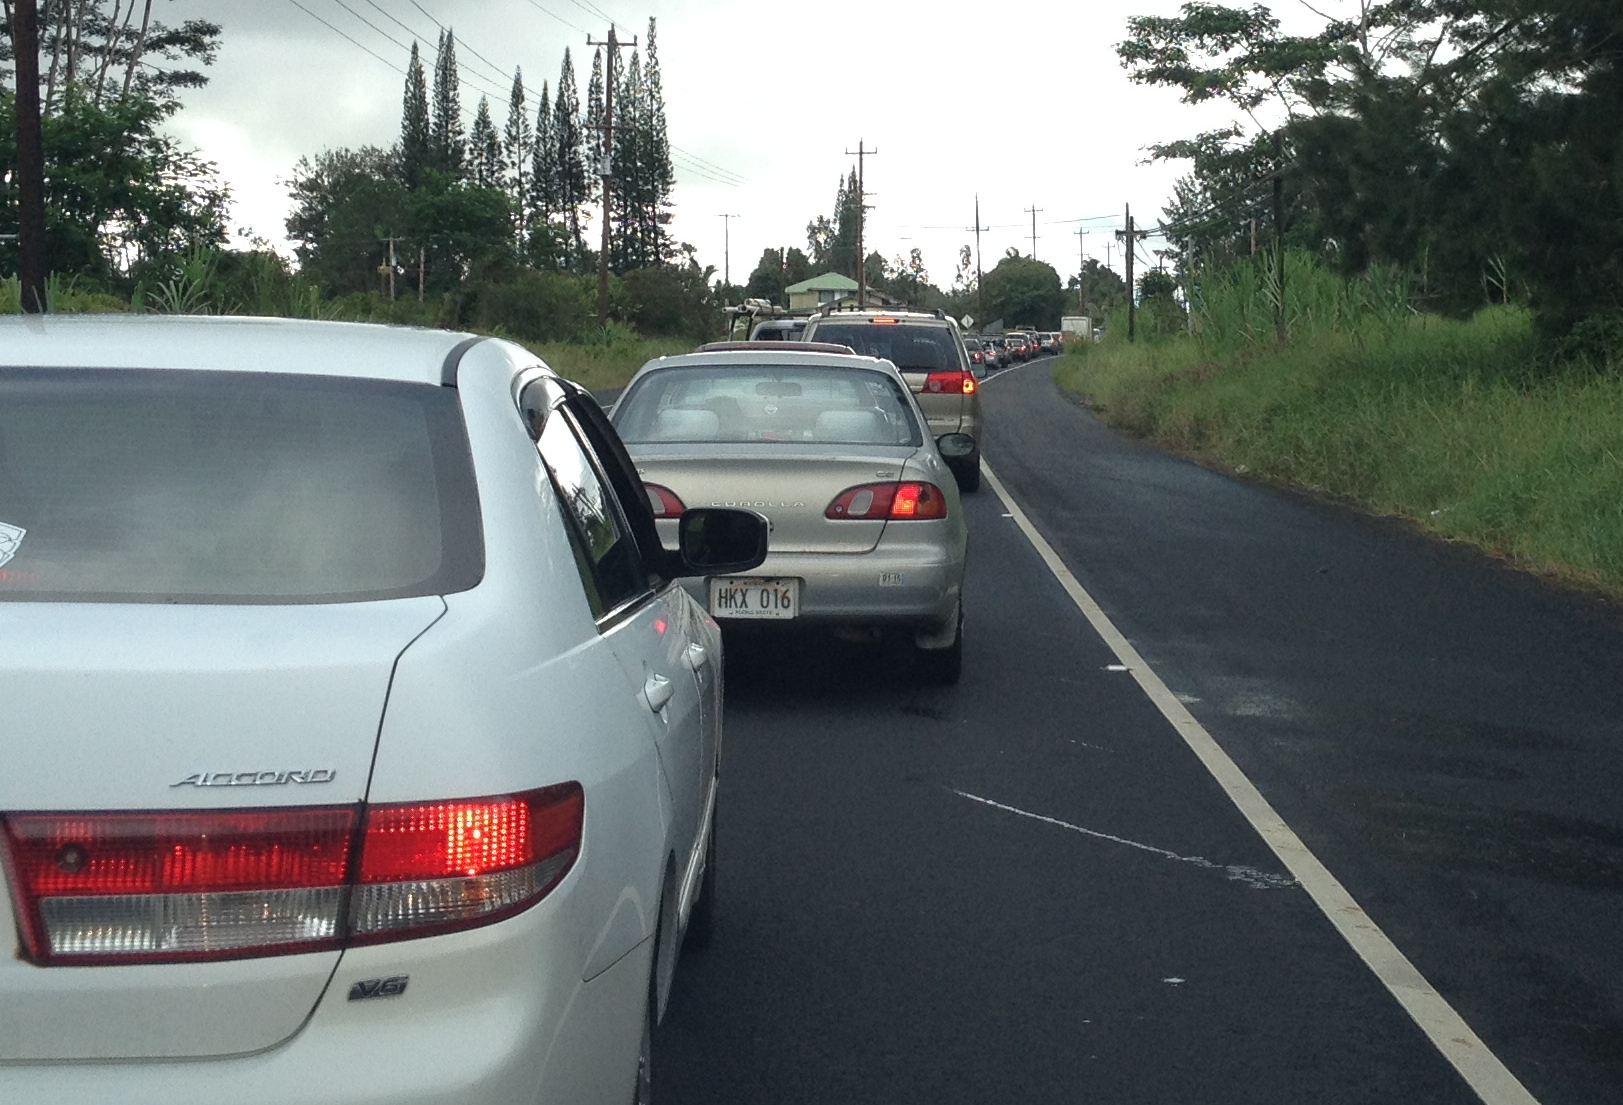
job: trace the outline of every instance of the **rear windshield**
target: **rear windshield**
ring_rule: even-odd
[[[0,601],[243,603],[312,603],[384,599],[467,590],[483,576],[483,551],[475,485],[456,392],[439,386],[255,373],[142,370],[0,368]]]
[[[769,365],[673,367],[652,372],[639,381],[616,406],[613,422],[627,444],[656,443],[789,442],[918,446],[923,440],[912,409],[894,376],[870,370]]]
[[[963,367],[959,352],[960,340],[949,325],[911,325],[904,323],[843,321],[819,321],[813,328],[812,340],[837,343],[851,347],[856,353],[886,359],[904,371],[961,371]]]

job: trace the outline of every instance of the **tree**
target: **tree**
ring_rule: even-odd
[[[532,159],[529,204],[528,232],[526,247],[531,263],[544,268],[554,268],[567,261],[564,245],[565,232],[561,232],[561,205],[558,178],[558,145],[555,130],[555,114],[551,103],[548,85],[544,82],[538,108]]]
[[[645,130],[641,142],[644,154],[644,194],[643,229],[646,254],[664,264],[671,258],[671,239],[667,229],[672,217],[672,199],[675,182],[657,47],[655,18],[650,16],[646,41],[646,57],[643,73],[644,95],[643,123]]]
[[[599,179],[605,171],[604,158],[606,131],[604,84],[604,53],[602,49],[594,50],[592,69],[589,79],[586,100],[583,139],[586,173],[593,179]]]
[[[528,116],[525,91],[520,70],[516,68],[510,93],[508,114],[503,136],[503,150],[505,162],[511,173],[506,182],[514,218],[515,240],[521,244],[525,241],[530,199],[528,186],[529,178],[528,173],[535,140],[535,133]]]
[[[501,142],[493,123],[487,98],[481,96],[469,140],[469,176],[472,183],[480,187],[505,189],[506,179],[506,165]]]
[[[646,198],[645,161],[644,93],[639,52],[634,49],[618,80],[614,104],[614,138],[610,154],[610,173],[613,178],[614,232],[611,242],[610,264],[614,271],[623,273],[655,262],[647,254],[644,233],[644,207]]]
[[[103,281],[125,279],[141,262],[199,244],[211,246],[224,241],[228,192],[217,179],[215,167],[159,132],[164,121],[173,114],[176,105],[136,92],[97,105],[90,96],[72,91],[42,120],[41,133],[45,167],[46,238],[53,270]],[[0,90],[0,166],[16,165],[15,95]],[[0,235],[17,233],[17,183],[11,172],[0,176]],[[15,238],[0,237],[0,270],[16,271],[19,260]]]
[[[568,266],[579,269],[584,264],[585,244],[581,228],[582,210],[589,198],[588,185],[583,153],[580,110],[571,53],[566,46],[563,57],[553,120],[554,147],[556,151],[554,170],[556,210],[567,224],[571,248],[567,260]]]
[[[464,171],[467,152],[460,107],[459,76],[455,55],[454,32],[447,30],[440,35],[435,67],[430,132],[430,167],[455,178],[460,178]]]
[[[1032,327],[1041,330],[1057,330],[1064,310],[1065,298],[1057,272],[1048,264],[1016,255],[1011,250],[984,279],[984,297],[988,314],[993,318],[1003,318],[1008,325]]]
[[[363,292],[380,287],[378,268],[387,261],[389,236],[401,239],[402,250],[415,257],[416,250],[403,241],[412,228],[410,197],[398,152],[374,147],[329,150],[300,160],[294,169],[290,189],[293,206],[285,225],[302,272],[331,294]],[[422,191],[439,175],[431,174],[422,181]]]
[[[177,107],[179,90],[206,85],[208,79],[198,66],[211,65],[217,55],[221,26],[204,20],[188,20],[174,28],[151,18],[153,0],[112,0],[77,0],[73,3],[45,3],[38,14],[45,68],[42,109],[47,116],[75,95],[99,107],[132,93],[170,108]],[[4,40],[0,42],[0,77],[12,81],[8,2],[5,7]]]
[[[401,174],[408,188],[418,187],[433,158],[427,87],[418,44],[413,41],[403,97],[399,161]]]

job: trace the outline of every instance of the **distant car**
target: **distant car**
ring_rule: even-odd
[[[884,308],[827,308],[809,319],[804,339],[844,344],[861,354],[889,360],[901,373],[927,419],[932,436],[954,434],[969,438],[970,447],[966,453],[943,452],[962,491],[975,491],[981,484],[981,441],[984,431],[980,391],[956,324],[941,311],[930,312]]]
[[[0,963],[0,1100],[20,1103],[229,1101],[240,1105],[647,1100],[651,1030],[668,997],[680,947],[708,932],[715,898],[722,638],[678,578],[749,572],[765,557],[766,522],[752,511],[694,509],[665,549],[638,475],[597,402],[515,343],[441,331],[260,319],[51,316],[0,320],[0,859],[0,921],[16,942]]]
[[[799,341],[806,327],[807,320],[801,317],[793,319],[771,319],[760,322],[751,331],[749,341]]]
[[[1045,355],[1057,355],[1059,351],[1059,334],[1052,332],[1039,332],[1037,336],[1040,352]]]
[[[977,339],[966,336],[963,340],[964,347],[972,366],[972,370],[981,369],[975,375],[983,375],[987,365],[984,344]]]
[[[1004,362],[1004,356],[1001,339],[988,336],[984,336],[979,339],[982,343],[983,353],[983,362],[989,370],[1001,368]]]
[[[1028,341],[1024,335],[1017,332],[1011,332],[1004,335],[1005,347],[1009,350],[1011,357],[1023,362],[1031,359],[1031,352]]]
[[[962,659],[962,590],[967,532],[957,489],[918,404],[892,363],[868,357],[786,345],[781,353],[764,347],[719,349],[652,361],[634,377],[613,409],[613,421],[644,480],[665,542],[671,547],[692,508],[725,505],[758,511],[770,520],[773,546],[763,565],[748,574],[717,572],[689,585],[718,621],[795,628],[817,626],[901,631],[909,638],[928,680],[947,683],[958,680]],[[971,448],[965,435],[948,432],[940,447]]]

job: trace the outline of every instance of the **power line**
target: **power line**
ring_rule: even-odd
[[[507,75],[496,65],[477,51],[472,45],[464,42],[465,47],[474,57],[483,62],[501,79],[507,79]],[[415,0],[411,0],[412,4],[442,32],[450,30],[450,28],[443,24],[425,9]]]
[[[583,35],[589,34],[589,32],[552,11],[533,0],[526,0],[530,5],[557,21]]]
[[[406,71],[370,49],[343,31],[309,9],[297,0],[289,0],[293,5],[354,45],[397,72],[405,76]]]

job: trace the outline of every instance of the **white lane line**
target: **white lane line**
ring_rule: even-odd
[[[1231,880],[1243,882],[1255,889],[1282,889],[1296,886],[1295,880],[1242,865],[1221,865],[1201,857],[1185,856],[1172,851],[1094,830],[1048,816],[1024,810],[960,790],[949,788],[956,795],[993,808],[1066,829],[1083,835],[1147,852],[1172,860],[1193,865],[1208,870],[1221,871]]]
[[[983,459],[982,472],[1044,562],[1088,621],[1245,817],[1361,959],[1486,1105],[1539,1105],[1536,1099],[1396,946],[1282,818],[1172,692],[1164,684],[1081,585]]]

